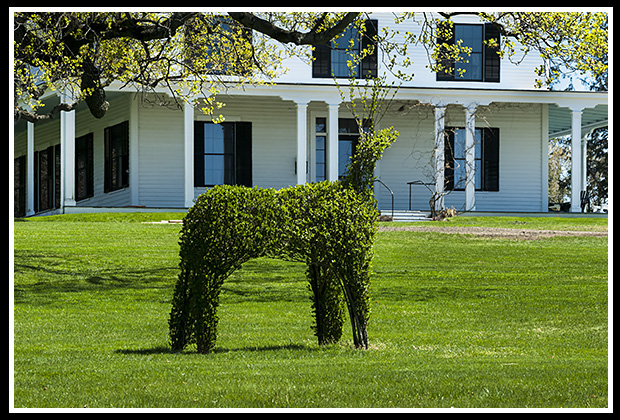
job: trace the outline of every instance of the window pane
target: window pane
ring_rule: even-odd
[[[341,37],[332,41],[331,61],[332,65],[332,72],[335,77],[349,77],[351,74],[347,62],[349,61],[353,61],[355,55],[359,54],[359,38],[357,28],[350,26],[345,31]],[[356,65],[350,70],[359,75],[359,65]]]
[[[458,43],[458,40],[462,40],[461,46],[472,48],[472,52],[482,52],[482,25],[455,25],[455,39]]]
[[[349,70],[348,62],[354,59],[353,55],[349,52],[338,50],[332,50],[331,55],[332,71],[334,77],[346,78],[351,76],[354,72],[355,74],[359,74],[359,65],[357,64],[355,65]]]
[[[454,155],[455,159],[465,159],[465,129],[454,129]]]
[[[475,163],[475,188],[478,189],[482,189],[483,185],[482,184],[482,161],[480,160],[476,160]]]
[[[460,62],[456,64],[456,68],[455,77],[466,80],[482,80],[482,73],[483,27],[480,25],[455,25],[455,39],[457,43],[461,39],[461,47],[467,47],[472,49],[469,55],[463,54],[460,58]],[[463,75],[459,71],[464,71]]]
[[[204,153],[224,153],[224,133],[223,126],[216,124],[205,124],[204,135]]]
[[[339,140],[338,157],[338,172],[339,176],[343,176],[346,171],[346,167],[350,161],[350,157],[352,156],[353,150],[353,140]]]
[[[454,177],[454,189],[464,189],[465,187],[466,174],[465,167],[465,160],[455,160]]]
[[[204,177],[206,185],[217,185],[224,184],[225,176],[225,164],[224,155],[204,155]]]
[[[315,132],[320,133],[325,133],[326,131],[326,118],[322,117],[317,117],[316,120]]]

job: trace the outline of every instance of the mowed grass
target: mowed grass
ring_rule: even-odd
[[[267,259],[252,260],[225,282],[221,298],[219,333],[214,353],[198,355],[193,348],[179,354],[169,351],[167,324],[172,292],[178,270],[178,224],[145,224],[141,221],[182,218],[183,214],[110,214],[102,215],[70,215],[30,219],[14,222],[14,351],[13,394],[15,407],[310,407],[608,407],[608,266],[607,237],[563,237],[531,241],[484,239],[466,235],[396,231],[379,232],[375,250],[368,351],[353,349],[350,326],[346,324],[341,344],[319,347],[311,330],[312,318],[304,264]],[[560,219],[566,230],[606,229],[606,219]],[[448,223],[511,224],[507,218],[482,218],[476,221],[458,217]],[[551,229],[550,221],[531,220],[526,221]]]

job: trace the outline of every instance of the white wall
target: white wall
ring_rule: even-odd
[[[511,211],[538,212],[542,207],[542,180],[542,105],[536,104],[502,103],[478,108],[476,114],[476,127],[495,127],[500,129],[500,188],[499,192],[475,191],[476,211]],[[386,151],[376,174],[395,192],[395,209],[409,209],[409,188],[406,182],[417,180],[433,183],[433,176],[430,163],[432,150],[434,143],[434,115],[432,107],[418,105],[397,113],[395,105],[381,123],[382,127],[393,125],[401,134],[394,145]],[[423,186],[412,186],[413,197],[412,210],[429,210],[430,192]],[[452,105],[447,108],[445,127],[465,127],[464,110],[461,106]],[[454,191],[445,197],[445,206],[453,206],[458,210],[464,210],[464,191]],[[377,190],[380,208],[385,210],[391,207],[391,197],[384,188],[377,186]]]
[[[139,174],[138,181],[138,204],[149,207],[183,207],[184,203],[184,140],[183,111],[165,106],[149,106],[137,103],[137,115],[139,131],[138,150],[138,168]]]
[[[409,46],[410,58],[413,64],[404,70],[407,74],[414,73],[413,81],[402,84],[406,87],[426,87],[488,89],[516,89],[533,90],[536,76],[533,70],[543,62],[537,54],[530,54],[521,60],[522,56],[517,52],[512,61],[522,61],[518,64],[513,64],[507,56],[501,60],[499,83],[470,82],[462,81],[436,81],[436,75],[427,68],[429,61],[428,53],[422,45]],[[285,61],[285,66],[289,69],[288,73],[279,78],[278,82],[329,84],[333,83],[333,79],[313,79],[311,65],[298,58],[292,58]],[[379,12],[370,14],[370,18],[378,20],[379,32],[383,28],[388,27],[393,30],[397,28],[399,33],[394,39],[395,43],[404,41],[404,34],[408,31],[415,34],[420,34],[422,14],[417,14],[416,21],[407,20],[398,25],[394,25],[394,17],[392,13]],[[477,16],[455,16],[452,20],[457,23],[482,23]],[[381,65],[383,56],[379,56],[379,74],[385,73],[385,67]],[[396,79],[388,73],[388,82]],[[519,52],[519,44],[514,48]]]

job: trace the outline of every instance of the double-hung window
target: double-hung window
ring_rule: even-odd
[[[253,54],[252,31],[229,18],[224,16],[214,16],[200,20],[196,20],[188,24],[185,28],[185,64],[190,72],[202,74],[238,76],[251,74],[253,63]]]
[[[195,139],[194,148],[194,166],[195,170],[194,177],[194,183],[196,187],[209,187],[217,185],[235,185],[252,186],[252,134],[250,122],[226,122],[218,124],[196,120],[194,132]]]
[[[439,32],[445,36],[437,38],[438,45],[460,45],[461,50],[466,48],[469,54],[461,53],[457,60],[450,59],[445,48],[440,48],[440,63],[445,70],[437,71],[437,81],[467,81],[500,82],[500,58],[498,54],[501,36],[498,30],[492,23],[482,25],[478,24],[453,24],[451,30],[447,31],[450,35],[446,36],[444,31]]]
[[[356,25],[350,25],[338,39],[333,40],[328,44],[316,46],[313,52],[312,78],[347,78],[354,77],[358,79],[377,76],[377,20],[365,20],[364,25],[364,30],[360,31]],[[358,60],[362,54],[362,59]]]
[[[356,120],[351,118],[338,118],[338,178],[342,179],[346,172],[352,156],[354,155],[360,138],[359,126]],[[327,178],[326,170],[327,166],[327,139],[328,135],[327,128],[327,118],[318,116],[315,120],[315,168],[314,179],[318,182],[326,180]],[[365,131],[371,120],[364,120],[364,129]]]
[[[474,181],[475,189],[479,191],[499,191],[499,128],[476,128],[474,139],[474,158],[473,167],[475,176]],[[465,139],[466,133],[466,128],[447,128],[447,140],[445,144],[445,170],[444,177],[446,190],[465,190],[467,168]]]
[[[316,146],[315,159],[315,180],[319,182],[327,180],[326,169],[327,160],[326,162],[327,148],[327,119],[324,117],[317,117],[315,121],[315,142]]]

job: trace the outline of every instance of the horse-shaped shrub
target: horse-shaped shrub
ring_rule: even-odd
[[[352,328],[354,345],[358,348],[368,348],[367,324],[369,313],[369,289],[374,241],[377,229],[378,213],[372,192],[373,173],[376,161],[398,134],[389,128],[376,135],[362,135],[343,181],[312,183],[277,190],[236,186],[215,186],[199,196],[183,220],[180,244],[180,272],[175,288],[169,322],[170,340],[173,349],[179,351],[194,342],[199,353],[209,352],[215,345],[218,319],[217,312],[221,287],[226,278],[250,259],[265,256],[303,262],[307,265],[306,273],[312,294],[315,333],[320,345],[335,342],[341,338],[346,308]]]

